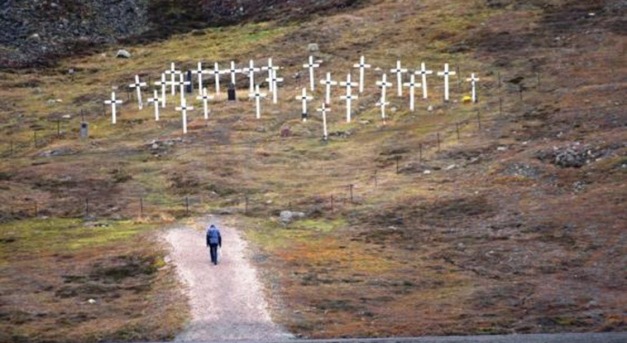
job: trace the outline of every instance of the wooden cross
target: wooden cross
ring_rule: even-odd
[[[135,83],[129,85],[130,88],[135,88],[137,93],[138,103],[140,111],[143,107],[141,88],[141,87],[145,87],[148,85],[144,82],[140,82],[139,77],[138,75],[135,75]]]
[[[188,80],[185,80],[185,78],[183,74],[181,72],[179,81],[177,84],[179,85],[180,89],[181,103],[183,103],[183,99],[185,98],[185,86],[189,85],[192,83]]]
[[[261,71],[260,70],[260,68],[256,68],[254,65],[254,61],[250,59],[249,63],[249,67],[241,69],[243,73],[247,73],[249,77],[249,93],[253,93],[254,91],[254,85],[255,87],[254,80],[255,72]]]
[[[124,102],[121,100],[116,99],[115,92],[112,92],[111,95],[111,99],[109,100],[105,100],[104,103],[112,106],[112,124],[116,124],[116,107],[117,105],[121,105]]]
[[[481,80],[478,78],[476,78],[474,73],[472,73],[470,78],[469,78],[465,80],[471,82],[471,91],[472,101],[473,103],[477,103],[478,102],[477,98],[476,89],[476,82]]]
[[[187,132],[187,111],[189,110],[193,110],[194,108],[186,105],[186,101],[185,98],[181,98],[181,104],[180,106],[175,108],[176,111],[178,111],[182,112],[182,117],[183,133],[186,134]]]
[[[165,93],[166,91],[166,87],[168,84],[168,82],[166,80],[166,75],[167,74],[163,73],[161,75],[161,80],[154,83],[154,85],[162,87],[161,88],[161,104],[162,108],[165,108],[166,104],[166,97]]]
[[[350,123],[351,119],[351,104],[352,100],[357,99],[358,99],[358,95],[352,95],[352,88],[354,84],[351,80],[351,75],[350,72],[347,76],[346,82],[340,82],[340,85],[346,87],[346,94],[341,96],[340,97],[341,100],[346,100],[346,108],[347,112],[346,117],[347,123]]]
[[[423,95],[423,99],[427,99],[428,98],[427,79],[426,80],[427,75],[433,74],[433,70],[427,70],[423,61],[421,64],[421,69],[416,71],[415,72],[416,75],[421,75],[422,81],[421,86],[422,84]]]
[[[159,104],[161,101],[161,100],[158,96],[158,92],[155,88],[153,95],[154,94],[153,98],[151,98],[147,99],[147,102],[153,104],[155,109],[155,121],[159,121]]]
[[[407,73],[408,70],[401,67],[401,61],[397,60],[396,68],[389,70],[393,73],[397,73],[397,91],[398,97],[402,97],[402,88],[403,84],[402,79],[402,75],[403,73]]]
[[[171,95],[175,95],[176,90],[175,89],[176,82],[175,80],[175,76],[176,74],[180,74],[183,73],[179,70],[176,70],[175,67],[175,63],[172,62],[171,64],[171,68],[170,69],[165,71],[165,73],[170,75],[171,79],[170,81],[171,89]]]
[[[327,141],[326,140],[328,139],[327,120],[326,116],[327,112],[329,112],[332,110],[329,108],[327,108],[325,103],[322,103],[322,104],[321,108],[318,108],[317,111],[322,113],[323,125],[323,140]]]
[[[376,84],[377,86],[381,87],[381,103],[385,103],[386,101],[386,89],[392,86],[392,83],[387,81],[387,75],[385,74],[382,75],[382,79],[381,81],[377,81]]]
[[[415,108],[415,88],[417,87],[421,87],[421,83],[416,83],[414,74],[411,74],[410,78],[410,82],[404,83],[403,85],[407,87],[409,87],[410,93],[410,111],[414,112]]]
[[[277,83],[279,82],[283,82],[285,80],[282,78],[278,78],[277,76],[277,72],[275,69],[271,69],[270,73],[271,77],[267,79],[266,80],[270,83],[271,87],[274,91],[272,92],[273,94],[273,104],[277,104],[278,100],[278,87]]]
[[[229,70],[229,71],[231,75],[231,82],[234,86],[236,83],[236,73],[241,73],[242,71],[241,69],[237,69],[236,70],[234,61],[231,61],[231,67]]]
[[[313,56],[310,55],[308,64],[304,64],[303,67],[309,69],[310,86],[310,90],[313,92],[315,89],[315,82],[314,69],[320,67],[320,63],[314,63]]]
[[[202,100],[203,104],[204,119],[207,120],[208,120],[208,101],[214,98],[208,94],[208,93],[206,88],[203,88],[202,93],[202,94],[197,97],[197,100]]]
[[[272,58],[268,58],[268,65],[262,67],[261,69],[264,71],[268,70],[268,79],[271,79],[272,77],[272,72],[279,69],[279,67],[277,66],[273,66]],[[269,90],[270,92],[274,92],[274,87],[272,83],[270,83],[269,86]]]
[[[320,80],[320,84],[324,84],[326,86],[325,97],[325,102],[326,104],[330,104],[331,94],[331,86],[338,85],[338,82],[331,79],[331,73],[327,71],[326,75],[326,79]]]
[[[386,106],[390,104],[391,103],[387,102],[381,100],[375,104],[377,105],[375,106],[379,106],[381,110],[381,113],[382,119],[386,120],[386,115],[385,110]]]
[[[308,115],[307,110],[307,102],[313,100],[313,96],[308,96],[307,93],[306,88],[302,88],[302,95],[294,97],[297,101],[298,100],[302,101],[302,118],[303,122],[306,122],[307,120]]]
[[[199,61],[198,64],[197,68],[194,72],[197,74],[198,84],[198,94],[200,95],[202,94],[203,86],[203,74],[208,74],[211,72],[208,70],[206,70],[202,68],[202,62]]]
[[[214,74],[215,80],[216,95],[220,94],[220,75],[224,73],[224,71],[220,70],[217,62],[215,62],[214,67],[214,69],[209,72],[213,74]]]
[[[268,95],[260,92],[259,85],[256,85],[255,90],[255,92],[250,94],[249,95],[250,98],[255,98],[256,112],[256,119],[260,119],[261,110],[260,103],[261,98],[264,98]]]
[[[360,57],[360,61],[358,64],[354,64],[353,68],[359,68],[359,94],[363,93],[364,89],[364,73],[365,69],[371,68],[371,65],[367,64],[365,64],[365,58],[363,55]]]
[[[457,74],[453,71],[449,71],[449,65],[450,64],[446,63],[443,71],[437,73],[438,76],[443,76],[444,78],[444,101],[448,102],[449,100],[449,76]]]

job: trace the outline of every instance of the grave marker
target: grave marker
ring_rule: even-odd
[[[197,77],[198,83],[198,92],[199,96],[203,94],[203,74],[209,74],[208,70],[203,69],[202,64],[199,60],[197,68],[195,71]]]
[[[320,84],[322,84],[326,86],[325,97],[325,102],[326,104],[330,104],[331,94],[331,86],[338,85],[338,82],[331,79],[331,73],[327,71],[326,75],[326,79],[320,80]]]
[[[261,71],[260,70],[260,68],[256,68],[254,65],[254,61],[251,59],[249,62],[249,67],[243,68],[242,71],[243,73],[247,73],[249,77],[249,93],[253,93],[254,91],[254,85],[255,87],[254,80],[255,72]]]
[[[364,89],[364,75],[365,69],[367,69],[371,68],[371,65],[365,63],[365,57],[362,55],[360,58],[360,62],[356,64],[354,64],[353,68],[359,68],[359,94],[363,93]]]
[[[138,75],[135,75],[135,83],[129,85],[130,88],[135,88],[137,93],[138,102],[139,110],[143,109],[143,103],[142,98],[141,87],[145,87],[148,85],[144,82],[140,82],[139,77]]]
[[[190,94],[193,92],[192,71],[190,70],[187,71],[186,81],[190,82],[186,85],[186,91],[189,95]]]
[[[219,95],[220,93],[220,75],[224,73],[224,71],[220,70],[217,62],[215,62],[214,67],[215,68],[211,71],[210,71],[213,75],[214,73],[215,81],[216,95]]]
[[[409,88],[410,96],[410,111],[414,112],[415,108],[415,88],[421,86],[421,84],[415,82],[415,75],[411,74],[410,78],[410,82],[404,83],[403,85]]]
[[[322,107],[317,109],[317,111],[322,113],[323,125],[323,140],[327,141],[328,137],[327,122],[326,113],[331,111],[331,109],[326,107],[326,103],[322,103]]]
[[[398,97],[402,97],[402,89],[403,83],[402,78],[402,74],[408,72],[408,70],[401,67],[401,61],[397,60],[396,68],[389,70],[393,73],[397,73],[397,93]]]
[[[163,73],[161,75],[161,80],[154,83],[154,85],[162,87],[161,88],[161,102],[162,108],[165,108],[166,104],[166,97],[165,93],[166,91],[166,87],[168,83],[166,80],[166,75],[167,74]]]
[[[176,82],[175,79],[175,75],[180,74],[181,74],[181,71],[175,69],[175,63],[172,62],[171,64],[171,68],[170,69],[165,71],[166,74],[170,75],[171,81],[170,79],[171,91],[171,95],[175,95],[176,90],[175,89]]]
[[[438,76],[443,76],[444,78],[444,101],[447,102],[449,101],[449,77],[457,74],[453,71],[449,71],[449,64],[445,63],[443,71],[437,73]]]
[[[377,105],[375,106],[379,106],[381,110],[381,113],[382,119],[386,120],[386,115],[385,110],[386,106],[390,104],[391,103],[387,102],[381,100],[375,104]]]
[[[309,69],[310,86],[310,90],[313,92],[315,89],[315,82],[314,69],[320,67],[320,63],[314,63],[313,55],[312,57],[310,54],[308,64],[304,64],[303,67]]]
[[[428,98],[427,79],[427,75],[433,74],[433,70],[427,70],[423,61],[421,64],[421,69],[416,71],[415,72],[416,75],[421,75],[422,81],[421,83],[423,92],[423,99],[427,99]]]
[[[183,100],[185,97],[185,86],[190,85],[191,83],[191,82],[184,79],[184,76],[181,72],[180,77],[180,79],[178,83],[178,84],[180,87],[181,104],[182,102],[183,104]]]
[[[307,102],[313,100],[313,96],[308,96],[307,93],[306,88],[302,88],[302,93],[300,96],[296,96],[295,99],[298,100],[302,101],[302,117],[303,123],[307,121],[308,114],[307,109]]]
[[[270,82],[271,88],[275,91],[271,92],[273,93],[273,104],[277,104],[278,100],[278,87],[277,83],[279,82],[283,82],[285,80],[282,78],[278,78],[277,76],[277,72],[274,68],[270,70],[271,77],[269,79],[265,79]]]
[[[351,123],[351,106],[352,100],[357,99],[358,99],[358,95],[352,95],[352,88],[355,84],[351,81],[351,75],[350,72],[347,76],[346,82],[340,82],[340,85],[346,87],[346,94],[341,96],[340,97],[341,100],[345,100],[346,102],[346,119],[347,123]]]
[[[260,92],[259,85],[256,85],[255,90],[255,92],[250,94],[249,95],[250,98],[255,98],[256,112],[256,118],[260,120],[260,115],[261,111],[260,106],[260,102],[261,98],[264,98],[268,95]]]
[[[262,67],[261,69],[265,71],[267,70],[268,72],[268,78],[266,79],[271,79],[272,77],[272,72],[279,69],[278,67],[273,65],[272,58],[268,58],[268,65]],[[273,84],[271,82],[269,85],[269,90],[270,92],[274,92]]]
[[[476,74],[472,73],[470,78],[466,79],[467,81],[471,82],[471,95],[472,101],[473,103],[477,103],[476,84],[477,81],[480,81],[480,79],[475,77],[475,75]]]
[[[208,94],[208,93],[206,88],[203,88],[202,93],[202,94],[197,97],[197,100],[201,100],[203,103],[204,120],[208,120],[208,101],[214,98]]]
[[[154,94],[153,98],[151,98],[147,99],[148,103],[152,103],[154,105],[155,111],[155,121],[159,121],[159,104],[161,100],[160,99],[158,96],[158,91],[156,90],[155,89],[153,94]]]
[[[112,124],[116,124],[117,121],[116,117],[116,109],[117,105],[121,105],[124,101],[116,99],[115,92],[111,92],[111,99],[109,100],[105,100],[104,103],[110,105],[111,105],[112,111]]]
[[[386,101],[386,89],[392,86],[393,85],[392,83],[387,81],[387,74],[383,74],[382,76],[382,80],[380,81],[376,81],[376,85],[380,87],[381,87],[381,102],[385,103]]]
[[[175,108],[176,111],[178,111],[182,112],[182,117],[183,133],[187,135],[187,110],[191,110],[195,109],[191,106],[187,106],[185,98],[181,97],[181,104],[180,106]]]
[[[240,73],[243,71],[240,69],[236,69],[234,61],[231,61],[231,66],[229,70],[229,71],[231,75],[231,82],[235,87],[236,83],[236,73]]]

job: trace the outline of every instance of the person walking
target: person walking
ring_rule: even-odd
[[[212,223],[206,233],[206,244],[210,250],[211,262],[216,266],[218,262],[218,247],[222,248],[221,247],[222,241],[220,232],[217,227]]]

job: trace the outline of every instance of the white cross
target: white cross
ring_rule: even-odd
[[[421,83],[416,83],[414,74],[411,74],[410,78],[410,82],[404,83],[403,85],[409,88],[410,92],[410,110],[413,112],[415,109],[415,88],[417,87],[421,87]]]
[[[320,80],[320,84],[324,84],[326,86],[325,97],[325,102],[326,104],[330,104],[331,92],[331,86],[336,85],[338,85],[338,82],[331,79],[331,73],[327,71],[326,75],[326,79]]]
[[[386,89],[392,86],[392,84],[393,83],[387,82],[387,75],[385,74],[382,75],[382,80],[376,82],[376,85],[381,87],[381,102],[384,103],[386,102]]]
[[[140,82],[139,77],[138,75],[135,75],[135,83],[129,85],[130,88],[135,88],[137,93],[138,103],[140,111],[143,107],[141,88],[141,87],[145,87],[148,85],[144,82]]]
[[[274,68],[271,71],[271,77],[267,79],[266,79],[270,84],[272,89],[274,89],[273,94],[273,104],[277,104],[278,100],[278,87],[277,83],[279,82],[283,82],[285,80],[282,78],[278,78],[277,76],[277,72]]]
[[[331,109],[326,107],[325,103],[322,103],[322,107],[317,109],[317,111],[322,113],[323,125],[323,139],[326,141],[328,138],[327,121],[326,117],[326,113],[331,111]]]
[[[303,67],[309,69],[310,86],[310,90],[313,92],[315,89],[315,82],[314,69],[320,67],[320,63],[314,63],[313,56],[309,56],[309,60],[308,64],[304,64]]]
[[[202,100],[203,102],[204,119],[207,120],[208,118],[208,101],[214,98],[208,94],[208,93],[206,88],[203,88],[202,93],[202,94],[197,97],[197,100]]]
[[[234,61],[231,61],[231,67],[229,71],[231,75],[231,82],[234,86],[236,83],[236,73],[241,73],[242,71],[241,69],[237,69],[236,70]]]
[[[124,102],[121,100],[116,99],[115,92],[112,92],[111,95],[111,99],[109,100],[105,100],[104,103],[107,104],[111,105],[112,109],[112,124],[116,124],[116,107],[117,105],[121,105]]]
[[[421,75],[422,79],[423,99],[427,99],[428,97],[427,81],[426,76],[434,73],[433,72],[432,70],[427,70],[423,61],[421,64],[421,69],[416,71],[415,72],[416,75]]]
[[[346,95],[339,96],[341,100],[346,100],[346,108],[347,112],[346,117],[347,123],[350,123],[351,119],[351,104],[352,100],[357,99],[358,99],[358,96],[354,95],[352,95],[352,88],[354,84],[351,80],[351,75],[350,72],[347,76],[346,82],[340,82],[340,85],[346,87]]]
[[[386,117],[385,110],[386,106],[390,104],[389,102],[381,101],[381,100],[375,104],[377,105],[375,106],[379,106],[381,110],[382,119],[384,119],[385,121]]]
[[[250,59],[249,63],[249,67],[241,69],[243,73],[247,73],[249,77],[249,93],[253,93],[254,91],[254,85],[255,87],[254,80],[255,72],[261,71],[260,70],[260,68],[258,68],[254,67],[254,61]]]
[[[183,133],[186,134],[187,132],[187,111],[189,110],[193,110],[194,108],[186,105],[186,101],[185,98],[181,98],[181,104],[180,106],[175,108],[176,111],[178,111],[182,112],[182,117]]]
[[[260,120],[261,109],[260,102],[261,98],[264,98],[268,95],[264,93],[261,93],[259,89],[259,85],[256,85],[254,93],[250,93],[249,96],[251,98],[255,98],[256,112],[256,118]]]
[[[184,97],[185,99],[185,86],[189,85],[192,83],[188,80],[185,80],[185,78],[183,74],[181,72],[180,76],[180,80],[177,84],[179,85],[180,89],[181,102],[182,104]]]
[[[359,74],[359,93],[363,93],[364,89],[364,73],[365,69],[371,68],[371,65],[367,64],[365,64],[365,58],[366,57],[362,56],[360,57],[360,61],[358,64],[354,64],[353,68],[358,68],[360,69]]]
[[[161,101],[161,100],[158,96],[158,91],[156,90],[154,90],[154,94],[153,98],[151,98],[147,99],[148,103],[152,103],[154,105],[155,111],[155,121],[159,121],[159,104]]]
[[[397,91],[398,97],[402,97],[402,86],[403,84],[402,79],[402,75],[403,73],[407,73],[408,70],[401,67],[401,61],[397,60],[396,68],[389,70],[393,73],[397,73]]]
[[[203,74],[207,74],[211,73],[209,71],[202,68],[202,61],[201,63],[199,60],[197,69],[194,71],[197,75],[198,83],[198,94],[200,95],[202,94],[203,86]]]
[[[220,94],[220,75],[224,73],[224,71],[221,71],[217,62],[215,62],[214,67],[214,69],[209,72],[213,74],[214,74],[215,80],[215,82],[216,94]]]
[[[170,75],[171,78],[170,82],[171,88],[171,95],[175,95],[176,90],[175,89],[176,82],[175,79],[175,75],[177,74],[181,74],[183,73],[179,70],[176,70],[175,67],[175,63],[171,63],[171,67],[170,69],[165,71],[165,73]]]
[[[448,102],[449,100],[449,76],[457,74],[453,71],[449,71],[449,65],[450,64],[446,63],[443,71],[437,73],[438,76],[443,76],[444,78],[444,100]]]
[[[308,96],[307,93],[306,88],[302,88],[302,95],[298,96],[295,97],[296,100],[301,100],[302,102],[302,116],[303,122],[306,122],[307,118],[307,102],[313,100],[313,96]]]
[[[476,78],[474,73],[472,73],[471,76],[471,78],[465,79],[470,82],[471,82],[472,92],[472,101],[473,103],[477,103],[476,86],[476,82],[480,80],[479,78]]]
[[[268,64],[267,66],[263,66],[261,69],[265,71],[267,70],[268,72],[268,79],[271,79],[272,77],[272,71],[277,70],[280,68],[276,66],[273,66],[272,58],[268,58]],[[270,92],[274,92],[273,84],[271,82],[269,85],[269,90]]]
[[[161,80],[154,83],[154,85],[162,87],[161,88],[161,104],[162,108],[165,108],[166,104],[166,97],[165,93],[166,91],[166,87],[168,83],[166,80],[166,76],[163,72],[161,75]]]

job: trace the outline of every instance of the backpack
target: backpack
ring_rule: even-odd
[[[219,244],[219,231],[215,228],[211,228],[207,233],[207,235],[209,239],[209,243],[212,244]]]

